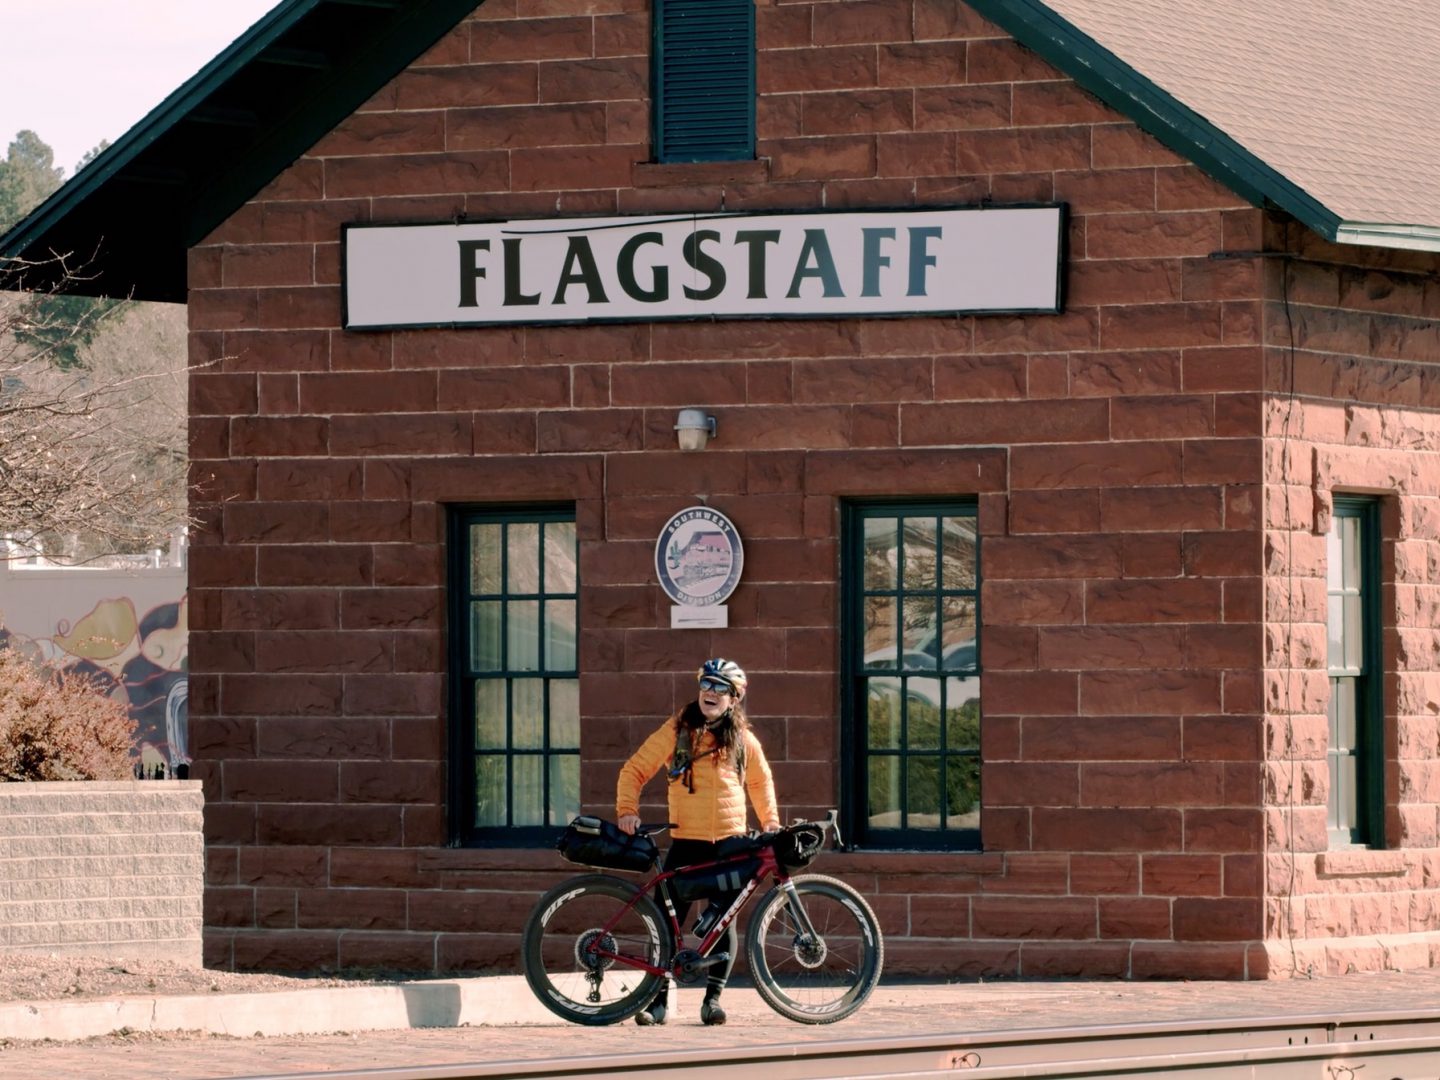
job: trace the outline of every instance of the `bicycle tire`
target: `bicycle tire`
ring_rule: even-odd
[[[751,918],[746,945],[750,971],[757,991],[768,1006],[792,1021],[808,1024],[830,1024],[850,1016],[864,1003],[879,981],[884,959],[883,937],[873,911],[861,895],[845,883],[819,874],[791,878],[805,914],[818,935],[819,942],[806,942],[793,914],[787,892],[778,883],[765,897]]]
[[[595,1026],[619,1023],[649,1004],[663,983],[664,977],[611,960],[586,960],[585,946],[610,925],[608,951],[643,959],[656,966],[668,967],[674,954],[673,934],[655,901],[639,886],[607,875],[594,874],[568,879],[546,892],[528,917],[522,936],[522,962],[527,982],[541,1003],[558,1016],[576,1023]],[[621,909],[633,902],[633,906],[621,916]]]

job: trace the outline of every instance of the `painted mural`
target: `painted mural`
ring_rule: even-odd
[[[186,776],[190,760],[187,736],[188,702],[188,614],[183,571],[158,574],[159,580],[132,575],[55,571],[39,572],[19,569],[0,573],[0,640],[44,664],[90,675],[113,696],[122,700],[137,723],[135,752],[137,774],[148,778]],[[56,588],[52,574],[64,574],[65,588]],[[177,599],[156,598],[156,592],[178,595]],[[124,594],[109,591],[118,585],[127,587]],[[101,593],[90,601],[81,594]]]

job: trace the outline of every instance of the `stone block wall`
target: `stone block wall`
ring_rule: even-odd
[[[755,724],[774,762],[784,816],[812,816],[840,799],[839,509],[844,498],[962,496],[978,498],[983,596],[983,854],[871,852],[826,861],[876,899],[894,971],[1263,977],[1265,819],[1261,799],[1264,696],[1262,259],[1210,257],[1260,248],[1264,217],[954,0],[758,0],[758,160],[690,166],[648,164],[648,3],[643,0],[490,0],[190,252],[191,451],[202,529],[191,552],[192,740],[208,801],[207,961],[220,966],[514,968],[524,911],[563,867],[549,851],[446,849],[445,506],[549,499],[575,503],[580,546],[582,793],[587,807],[611,811],[617,765],[692,689],[698,656],[734,655],[752,671]],[[340,225],[350,222],[655,212],[1000,204],[1057,200],[1071,209],[1063,315],[433,329],[348,333],[341,329]],[[657,529],[700,491],[739,525],[748,557],[726,630],[674,634],[651,565]],[[675,409],[700,404],[718,414],[721,435],[700,455],[675,451]]]
[[[0,951],[83,954],[118,959],[164,960],[196,966],[201,964],[203,864],[202,812],[203,796],[199,781],[86,782],[0,783]]]
[[[1440,259],[1427,253],[1365,250],[1327,244],[1292,222],[1276,220],[1268,227],[1265,330],[1269,398],[1266,411],[1266,689],[1267,949],[1276,972],[1338,973],[1440,964],[1440,908],[1434,890],[1440,879],[1440,752],[1435,719],[1440,705],[1440,430]],[[1326,542],[1334,496],[1348,491],[1380,499],[1380,568],[1385,740],[1384,850],[1329,850],[1326,824],[1328,720]]]

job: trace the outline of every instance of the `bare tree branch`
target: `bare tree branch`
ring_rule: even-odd
[[[46,548],[82,559],[110,553],[142,551],[164,542],[177,526],[188,524],[185,475],[185,336],[183,307],[82,300],[59,293],[36,294],[17,291],[37,264],[13,259],[0,265],[0,532],[44,539]],[[68,284],[77,281],[81,272],[56,259]]]

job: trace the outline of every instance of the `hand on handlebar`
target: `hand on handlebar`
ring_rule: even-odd
[[[633,835],[639,827],[641,823],[639,815],[629,814],[620,816],[617,822],[618,828],[627,835]]]

